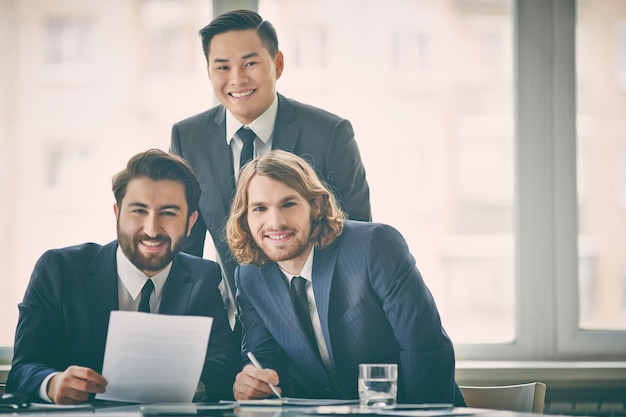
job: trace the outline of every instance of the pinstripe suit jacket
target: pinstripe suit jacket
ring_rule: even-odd
[[[276,369],[284,395],[311,398],[358,398],[357,381],[359,363],[397,363],[399,367],[398,401],[412,403],[464,403],[454,379],[455,363],[453,347],[441,324],[435,303],[419,272],[402,236],[390,226],[346,220],[343,234],[330,246],[321,250],[315,248],[312,283],[322,328],[333,368],[328,372],[310,345],[299,323],[291,301],[285,277],[274,262],[262,267],[240,264],[235,275],[243,334],[243,353],[253,352],[264,367]]]

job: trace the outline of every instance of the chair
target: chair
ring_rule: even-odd
[[[530,412],[538,414],[543,414],[546,389],[546,385],[540,382],[533,382],[524,384],[501,386],[460,386],[468,408],[481,408],[525,412]]]

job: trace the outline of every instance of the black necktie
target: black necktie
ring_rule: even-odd
[[[238,137],[242,140],[243,144],[240,156],[240,168],[244,166],[248,162],[253,159],[254,147],[254,139],[256,138],[256,134],[250,129],[242,126],[237,132]]]
[[[144,285],[141,291],[141,298],[138,310],[140,312],[145,312],[150,313],[150,298],[151,294],[154,289],[154,285],[152,280],[148,279]]]
[[[306,293],[306,280],[300,276],[292,278],[290,289],[290,296],[301,324],[314,350],[319,353],[316,339],[310,315],[308,299]]]

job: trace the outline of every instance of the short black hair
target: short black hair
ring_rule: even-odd
[[[205,58],[208,63],[209,47],[212,38],[216,35],[232,31],[240,31],[252,29],[256,30],[263,44],[273,58],[279,51],[277,34],[275,29],[269,21],[264,21],[258,13],[250,10],[241,9],[223,13],[217,17],[210,23],[201,29],[199,33],[202,39],[202,47]]]

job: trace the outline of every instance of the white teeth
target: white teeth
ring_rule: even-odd
[[[146,245],[144,246],[154,247],[158,246],[160,243],[161,242],[144,241],[142,241],[142,244]]]
[[[289,235],[287,234],[283,234],[285,235],[269,236],[268,237],[272,240],[280,240],[285,238]]]
[[[232,97],[239,98],[251,95],[254,91],[255,90],[249,90],[249,91],[241,93],[230,93]]]

